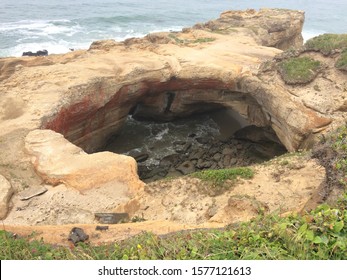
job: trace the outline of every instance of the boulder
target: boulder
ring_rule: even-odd
[[[108,183],[114,183],[116,188],[118,183],[126,184],[130,192],[137,192],[143,187],[143,183],[139,180],[136,162],[133,158],[128,156],[115,154],[110,152],[103,152],[92,154],[87,154],[80,148],[74,145],[68,141],[60,134],[50,130],[35,130],[28,133],[25,139],[25,147],[26,151],[31,157],[31,161],[37,172],[47,184],[57,185],[62,183],[69,187],[75,188],[80,191],[96,188]]]
[[[27,51],[29,52],[23,52],[22,56],[46,56],[48,55],[48,51],[46,50],[40,50],[36,52]]]
[[[176,168],[179,171],[184,175],[185,175],[195,172],[195,167],[193,163],[189,161],[186,161],[184,162]]]
[[[0,176],[0,220],[5,219],[9,209],[9,203],[14,191],[10,183],[11,182],[8,182],[6,178],[1,175]]]

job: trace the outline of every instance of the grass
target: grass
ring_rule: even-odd
[[[278,64],[279,71],[284,81],[288,84],[305,84],[310,82],[314,80],[318,73],[321,66],[320,62],[308,57],[293,57],[295,58],[290,58],[283,61]]]
[[[342,53],[339,56],[336,62],[335,66],[337,69],[347,71],[347,34],[325,34],[318,36],[307,41],[305,45],[306,50],[320,51],[324,55],[329,55],[333,53],[337,50]]]
[[[236,168],[225,169],[211,170],[205,170],[193,173],[188,176],[197,178],[203,181],[201,185],[199,185],[199,189],[204,193],[211,196],[214,196],[222,194],[225,191],[233,187],[239,178],[250,179],[254,176],[254,172],[251,168],[247,167],[240,167]]]
[[[240,167],[238,168],[223,169],[213,170],[205,170],[191,174],[192,177],[198,178],[204,181],[208,181],[217,184],[221,184],[225,182],[226,180],[230,180],[234,181],[238,178],[250,179],[254,176],[254,172],[251,168],[245,167]]]
[[[175,35],[171,33],[167,36],[172,39],[178,44],[197,44],[211,42],[216,40],[215,38],[207,37],[200,38],[193,40],[185,39],[181,39],[179,38]]]
[[[345,195],[335,207],[324,204],[304,215],[293,215],[286,217],[280,217],[276,215],[260,215],[250,222],[232,225],[222,230],[207,230],[185,231],[160,237],[150,233],[145,233],[122,242],[107,245],[93,246],[82,243],[75,248],[59,247],[45,244],[41,241],[30,242],[25,239],[13,238],[8,232],[0,231],[0,256],[1,260],[10,259],[80,259],[84,260],[93,259],[110,259],[132,260],[157,259],[161,260],[170,259],[185,260],[189,259],[200,260],[210,260],[239,259],[255,260],[262,259],[270,260],[285,259],[320,259],[324,260],[335,259],[347,259],[347,195]]]
[[[347,71],[347,48],[346,48],[339,57],[335,65],[335,66],[337,69]]]
[[[343,49],[347,48],[347,34],[324,34],[313,38],[309,40],[305,43],[305,47],[307,51],[308,50],[318,51],[325,55],[329,55],[334,51],[337,49],[343,50]]]
[[[178,232],[159,237],[150,233],[144,233],[121,242],[93,246],[87,243],[81,243],[74,247],[65,247],[48,245],[42,241],[29,241],[33,236],[26,238],[15,237],[10,232],[0,231],[0,260],[13,259],[50,259],[109,260],[141,260],[148,259],[163,260],[167,259],[182,260],[233,260],[257,260],[261,259],[270,260],[286,259],[307,260],[347,260],[347,192],[345,192],[336,203],[330,205],[326,204],[321,204],[313,210],[302,214],[293,214],[285,217],[279,216],[274,213],[269,215],[260,214],[254,219],[248,222],[237,224],[232,224],[223,229],[210,229]],[[329,159],[334,163],[331,168],[339,172],[341,185],[346,189],[347,175],[347,126],[342,126],[328,137],[322,138],[322,142],[334,151],[334,158]],[[250,168],[230,169],[198,172],[194,174],[208,182],[225,182],[239,177],[250,178],[254,175]],[[287,166],[286,157],[280,157],[282,164]]]

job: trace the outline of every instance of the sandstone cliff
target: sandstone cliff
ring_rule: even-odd
[[[143,183],[137,178],[135,162],[123,156],[96,153],[92,155],[84,154],[97,151],[104,145],[108,138],[121,128],[128,114],[159,120],[169,120],[217,108],[228,108],[237,112],[250,123],[262,127],[272,127],[281,141],[289,151],[310,147],[319,134],[330,129],[332,121],[334,125],[342,121],[346,113],[335,109],[343,103],[343,98],[339,96],[341,90],[331,95],[313,99],[307,88],[301,89],[297,95],[295,86],[288,86],[281,80],[276,70],[264,68],[264,63],[277,57],[286,49],[300,46],[302,42],[301,32],[305,14],[299,11],[264,9],[259,11],[249,10],[223,13],[219,19],[177,32],[150,34],[143,38],[133,38],[120,43],[113,40],[94,42],[88,50],[81,50],[61,55],[32,58],[0,58],[0,108],[0,173],[10,181],[17,192],[32,186],[44,183],[53,185],[64,184],[61,188],[89,191],[108,185],[121,188],[123,193],[127,193],[126,199],[130,199],[132,191],[142,189]],[[27,222],[40,223],[37,219],[27,218]],[[126,161],[129,168],[117,168]],[[330,77],[318,77],[326,82]],[[108,210],[117,205],[110,203]],[[61,134],[46,131],[51,130]]]

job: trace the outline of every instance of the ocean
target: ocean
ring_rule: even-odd
[[[268,7],[297,9],[306,11],[306,19],[303,34],[305,39],[324,33],[347,33],[347,0],[317,0],[313,1],[303,0],[274,0],[250,1],[240,0],[236,1],[228,0],[178,0],[172,1],[154,0],[23,0],[0,0],[0,57],[13,56],[21,56],[22,52],[47,49],[49,53],[64,53],[72,49],[87,49],[93,41],[104,39],[122,40],[132,37],[141,37],[151,32],[173,30],[178,31],[185,27],[189,27],[199,22],[205,22],[219,17],[220,13],[227,10],[238,10],[242,9]]]

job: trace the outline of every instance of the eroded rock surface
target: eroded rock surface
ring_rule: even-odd
[[[251,180],[241,179],[233,185],[230,181],[227,188],[223,192],[215,191],[219,187],[196,178],[188,177],[159,181],[148,184],[145,188],[145,192],[138,197],[137,207],[130,207],[131,215],[142,217],[149,220],[166,220],[190,224],[210,223],[215,222],[223,225],[248,220],[262,213],[276,212],[282,214],[305,211],[318,204],[324,198],[320,195],[325,178],[325,169],[314,160],[305,159],[293,155],[292,157],[282,157],[272,161],[265,165],[251,166],[255,174]],[[135,205],[133,200],[130,205]]]
[[[152,219],[165,219],[193,224],[213,221],[217,226],[251,217],[263,206],[266,211],[301,211],[316,193],[324,175],[323,169],[311,161],[301,168],[285,169],[284,174],[274,175],[265,167],[259,167],[253,182],[237,186],[221,197],[202,196],[196,182],[176,181],[162,185],[151,185],[152,189],[135,197],[129,193],[141,190],[143,185],[136,175],[136,162],[133,158],[107,153],[85,154],[97,151],[121,128],[129,112],[135,117],[159,120],[170,120],[225,107],[238,113],[251,124],[261,127],[272,127],[281,142],[290,151],[310,147],[319,135],[338,125],[346,116],[346,92],[343,88],[344,74],[329,71],[317,76],[321,90],[313,93],[310,85],[299,89],[285,85],[274,68],[264,68],[264,62],[274,59],[285,49],[302,44],[301,32],[304,18],[303,11],[266,10],[223,13],[219,19],[178,32],[150,34],[143,38],[135,38],[120,42],[111,40],[94,42],[88,50],[81,50],[62,55],[51,55],[44,57],[0,58],[0,172],[21,191],[32,185],[47,184],[48,192],[23,202],[17,194],[13,198],[14,207],[5,220],[6,224],[45,224],[94,223],[94,213],[126,209],[130,213]],[[327,91],[331,85],[339,86],[339,91]],[[172,197],[181,201],[172,205]],[[159,221],[149,225],[161,226]],[[331,58],[324,58],[329,66]],[[229,155],[226,149],[221,155]],[[341,80],[331,82],[336,77]]]
[[[9,205],[11,197],[12,196],[14,191],[11,185],[7,180],[6,178],[1,175],[0,176],[0,220],[4,219],[6,216],[9,210]]]
[[[65,55],[16,59],[7,58],[0,60],[2,71],[0,88],[4,93],[1,99],[2,136],[10,132],[16,127],[29,129],[40,128],[52,129],[64,135],[68,140],[81,147],[88,152],[95,151],[105,144],[108,138],[119,130],[131,110],[135,116],[163,120],[168,120],[218,108],[229,108],[238,112],[251,123],[258,126],[272,126],[288,150],[295,150],[315,131],[328,125],[331,121],[292,99],[291,94],[274,84],[265,84],[256,77],[260,63],[282,52],[272,46],[296,46],[300,40],[304,16],[303,12],[284,10],[266,10],[257,11],[251,10],[243,12],[229,12],[222,14],[221,18],[207,24],[179,32],[151,34],[141,39],[130,39],[123,42],[105,41],[94,43],[88,51],[77,51]],[[11,113],[12,104],[21,104],[22,112]]]
[[[64,184],[68,187],[71,187],[81,192],[108,184],[114,184],[116,189],[117,184],[122,184],[127,186],[129,192],[135,193],[141,190],[143,184],[138,178],[136,161],[131,157],[107,152],[96,153],[88,155],[80,148],[74,145],[68,141],[60,134],[50,130],[34,130],[28,134],[25,140],[25,148],[27,152],[31,157],[31,161],[37,171],[46,183],[53,185]]]

